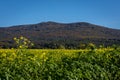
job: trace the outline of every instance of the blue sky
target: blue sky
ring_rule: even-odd
[[[0,0],[0,27],[5,27],[15,25],[29,24],[33,24],[43,22],[52,21],[64,23],[79,22],[87,22],[91,23],[108,27],[113,28],[120,29],[120,0]]]

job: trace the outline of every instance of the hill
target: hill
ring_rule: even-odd
[[[61,45],[66,47],[67,48],[79,48],[80,46],[80,44],[84,44],[93,43],[97,45],[101,45],[101,44],[105,46],[109,46],[115,44],[120,45],[120,30],[114,29],[109,28],[93,24],[85,22],[67,23],[60,23],[54,22],[48,21],[50,22],[44,22],[36,24],[26,25],[22,25],[7,27],[1,27],[0,30],[0,46],[3,48],[8,48],[15,47],[15,45],[13,39],[15,37],[23,36],[28,38],[29,39],[35,44],[34,48],[59,48]]]

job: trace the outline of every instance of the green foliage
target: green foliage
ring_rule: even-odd
[[[95,44],[91,43],[88,44],[88,49],[94,50],[96,48]]]
[[[1,49],[0,52],[0,80],[120,80],[120,63],[119,65],[120,59],[120,51],[118,50],[106,48],[101,48],[103,49],[98,49],[94,51],[88,50],[89,49],[79,50],[67,50],[63,49],[59,50],[37,50],[39,49],[32,50],[28,49],[24,50],[16,51],[16,49],[6,49],[8,50]]]
[[[27,49],[28,47],[32,45],[32,44],[29,40],[24,37],[19,37],[21,38],[14,38],[18,47],[18,49],[1,49],[0,52],[0,80],[120,80],[120,48],[115,46],[115,49],[113,45],[113,48],[108,47],[110,48],[99,47],[101,48],[97,49],[96,50],[96,46],[92,43],[91,42],[88,46],[87,45],[88,49],[76,50],[66,50],[64,46],[58,46],[62,49],[48,50],[49,49],[43,50],[45,49],[41,50],[36,49],[32,50],[33,49]],[[81,46],[84,47],[84,45]]]

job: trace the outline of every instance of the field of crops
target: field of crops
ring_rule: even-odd
[[[44,49],[2,49],[0,51],[0,80],[120,80],[120,51],[118,48],[117,50],[113,49],[103,48],[105,49],[87,50],[88,49],[80,50],[75,50],[57,49],[54,50]]]

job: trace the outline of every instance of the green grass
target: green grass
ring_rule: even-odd
[[[120,80],[120,49],[116,50],[109,48],[102,48],[104,49],[90,50],[87,49],[83,50],[74,50],[56,49],[55,50],[49,49],[1,49],[0,52],[0,80]]]

